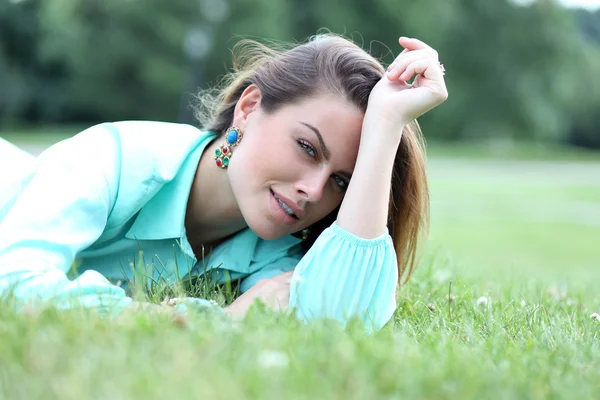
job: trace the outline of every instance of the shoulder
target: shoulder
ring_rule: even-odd
[[[86,152],[91,150],[95,153],[119,153],[123,156],[143,156],[168,157],[186,153],[191,148],[196,146],[198,142],[210,134],[190,125],[165,122],[149,121],[121,121],[119,122],[107,122],[92,126],[82,131],[70,138],[51,147],[52,150],[67,148],[71,151],[76,150]]]
[[[37,165],[44,167],[50,164],[61,164],[63,169],[87,175],[96,180],[98,176],[103,180],[97,182],[110,188],[111,193],[118,193],[120,201],[129,204],[142,204],[159,190],[165,183],[173,180],[181,171],[186,161],[193,155],[197,156],[203,146],[214,134],[202,131],[190,125],[164,122],[146,121],[123,121],[104,123],[93,126],[68,139],[56,144],[40,155]]]
[[[170,122],[154,121],[118,121],[102,124],[108,127],[117,130],[119,134],[123,139],[136,141],[143,140],[147,142],[150,148],[159,145],[166,145],[190,142],[195,140],[206,133],[191,125]]]
[[[195,127],[190,125],[166,122],[146,121],[123,121],[104,124],[108,129],[113,130],[118,136],[122,151],[128,155],[143,156],[167,159],[185,155],[199,144],[208,134]]]
[[[117,148],[115,160],[119,165],[121,178],[137,180],[153,179],[160,182],[165,182],[173,179],[187,158],[201,144],[210,138],[212,134],[201,130],[191,125],[156,121],[121,121],[102,124],[90,129],[100,128],[111,133],[116,141]]]

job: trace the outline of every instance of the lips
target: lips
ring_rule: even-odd
[[[302,219],[304,215],[304,211],[302,208],[298,207],[296,203],[277,192],[271,189],[271,192],[276,199],[278,199],[291,209],[294,214],[296,219]]]

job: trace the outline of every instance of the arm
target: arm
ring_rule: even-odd
[[[353,176],[339,211],[337,221],[321,235],[296,268],[290,290],[290,307],[296,308],[297,315],[305,320],[323,317],[336,319],[343,323],[354,317],[360,318],[370,330],[379,329],[389,321],[395,309],[395,292],[398,279],[397,259],[392,240],[387,229],[388,213],[393,165],[405,125],[445,100],[447,93],[435,51],[418,40],[401,38],[399,43],[406,48],[371,93],[362,128],[360,146]],[[405,82],[417,75],[411,86]]]
[[[416,39],[400,38],[400,43],[405,49],[390,67],[386,75],[376,85],[371,92],[361,134],[361,140],[355,170],[338,215],[338,224],[356,235],[366,238],[372,238],[382,234],[386,229],[387,224],[392,172],[396,153],[401,141],[403,129],[407,124],[444,101],[448,96],[443,77],[443,73],[439,66],[437,52],[426,44]],[[412,78],[414,74],[418,74],[411,85],[405,82]]]
[[[404,126],[388,127],[383,122],[380,126],[368,124],[364,124],[355,170],[338,214],[337,223],[340,227],[360,237],[368,239],[377,237],[387,232],[388,211],[393,165],[397,149],[400,143],[401,135]],[[383,138],[381,132],[388,132],[392,133],[389,137]]]
[[[0,215],[7,214],[0,222],[0,295],[10,295],[19,306],[36,301],[48,301],[60,308],[79,306],[96,309],[102,314],[118,313],[131,302],[122,289],[112,285],[100,274],[94,271],[88,271],[71,282],[66,276],[78,252],[95,242],[102,233],[117,195],[119,168],[117,139],[112,132],[102,126],[96,126],[54,146],[39,157],[35,171],[24,179],[25,187],[9,204],[8,209],[0,210]],[[1,192],[0,197],[9,195]]]

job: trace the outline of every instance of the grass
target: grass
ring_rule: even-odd
[[[241,325],[200,315],[193,318],[187,327],[172,323],[167,317],[142,315],[118,324],[89,315],[51,312],[23,316],[1,311],[0,356],[2,360],[0,395],[6,399],[59,398],[209,398],[214,399],[245,398],[277,399],[286,398],[558,398],[595,398],[600,388],[598,322],[589,319],[589,307],[600,305],[586,297],[586,289],[569,291],[566,298],[548,292],[534,281],[484,285],[427,269],[404,292],[392,324],[378,334],[369,336],[352,326],[345,330],[321,322],[308,327],[285,316],[278,316],[257,308]],[[487,305],[477,305],[477,298],[484,293],[490,299]],[[450,303],[447,297],[449,290],[456,297]]]
[[[448,142],[432,140],[427,143],[428,151],[429,155],[438,158],[454,158],[458,157],[479,160],[487,160],[491,159],[504,160],[553,160],[587,162],[596,162],[600,161],[600,152],[586,149],[542,142],[501,140],[477,140],[454,142]]]
[[[423,261],[411,282],[399,292],[399,303],[392,322],[381,331],[369,336],[352,323],[346,330],[325,321],[306,325],[256,306],[245,321],[234,323],[219,316],[201,314],[173,322],[168,316],[143,314],[117,321],[101,319],[91,313],[46,311],[17,314],[0,306],[0,399],[158,398],[263,399],[313,398],[384,399],[401,398],[596,399],[600,393],[600,322],[589,317],[600,310],[600,162],[493,160],[468,156],[463,158],[431,157],[430,170],[432,194],[432,230]],[[224,294],[216,287],[202,286],[204,293],[222,302]]]

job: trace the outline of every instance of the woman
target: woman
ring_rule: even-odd
[[[419,235],[428,221],[428,197],[422,139],[415,119],[447,99],[443,70],[435,50],[419,40],[401,37],[399,41],[404,50],[387,71],[372,57],[351,42],[333,35],[321,35],[280,54],[254,43],[215,100],[207,95],[200,96],[202,106],[209,106],[208,120],[198,107],[203,131],[187,125],[152,122],[121,122],[98,125],[55,145],[42,154],[25,174],[0,189],[0,289],[22,304],[39,298],[63,308],[83,306],[111,316],[135,306],[122,288],[110,282],[131,279],[140,260],[135,258],[140,248],[163,277],[197,276],[208,273],[218,281],[240,278],[242,295],[225,310],[234,317],[243,316],[256,298],[275,308],[292,308],[300,319],[335,318],[343,323],[354,317],[361,318],[370,329],[378,329],[388,322],[394,311],[396,285],[412,274]],[[70,281],[66,274],[76,262],[80,276]],[[186,303],[214,307],[207,300],[191,299]]]

